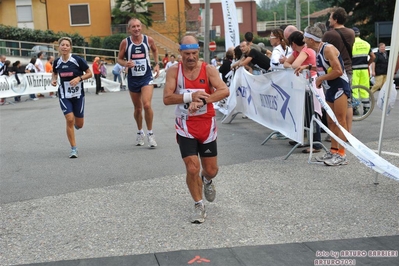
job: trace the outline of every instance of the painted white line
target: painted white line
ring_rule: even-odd
[[[399,153],[388,152],[386,151],[381,151],[382,154],[385,154],[394,156],[398,156],[399,158]],[[378,150],[371,150],[374,152],[378,154]]]

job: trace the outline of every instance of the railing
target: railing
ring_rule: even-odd
[[[0,39],[0,54],[3,54],[7,56],[22,57],[36,57],[38,52],[41,51],[45,53],[45,57],[49,55],[57,57],[58,55],[58,43],[39,43],[9,40]],[[116,62],[118,56],[119,50],[114,50],[98,48],[87,47],[73,46],[73,53],[83,57],[86,61],[91,62],[93,61],[95,57],[99,57],[106,62],[112,64]]]
[[[156,31],[151,28],[148,28],[144,26],[142,28],[142,33],[151,36],[154,40],[156,44],[158,47],[163,49],[166,53],[173,54],[178,54],[178,47],[179,49],[178,43],[170,39]],[[112,34],[121,33],[127,33],[127,25],[125,24],[122,24],[113,26],[112,27]]]
[[[264,31],[271,30],[277,28],[278,28],[283,25],[292,25],[296,26],[296,20],[278,20],[274,21],[258,21],[257,24],[257,31]]]

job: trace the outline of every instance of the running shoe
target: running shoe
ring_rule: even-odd
[[[71,158],[78,158],[78,153],[77,149],[71,149],[71,151],[69,157],[69,158],[73,159]]]
[[[148,146],[151,148],[155,148],[157,145],[157,143],[156,143],[154,134],[150,133],[148,135]]]
[[[355,116],[359,116],[360,114],[360,113],[357,107],[355,108],[353,108],[353,115]]]
[[[370,109],[369,107],[364,107],[363,110],[363,115],[366,115],[367,113]]]
[[[196,203],[194,208],[194,212],[191,218],[191,223],[194,223],[199,224],[205,222],[206,215],[205,206],[203,203]]]
[[[74,127],[77,131],[78,130],[80,129],[75,123]]]
[[[216,194],[216,190],[212,180],[208,184],[204,182],[204,178],[206,177],[202,177],[204,194],[205,197],[208,202],[213,202],[215,198]]]
[[[330,151],[326,152],[323,156],[319,156],[315,158],[317,160],[315,161],[322,162],[326,162],[324,161],[329,160],[333,158],[333,154]]]
[[[324,161],[325,164],[329,166],[333,166],[346,165],[348,164],[348,162],[345,155],[343,156],[342,156],[338,154],[334,154],[332,158]]]
[[[136,142],[136,146],[143,146],[144,144],[144,140],[145,134],[143,133],[139,133],[141,132],[137,133]]]
[[[287,137],[280,133],[276,133],[278,134],[274,134],[271,138],[271,139],[276,140],[284,140],[288,139]]]

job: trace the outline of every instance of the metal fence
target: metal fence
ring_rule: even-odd
[[[58,43],[39,43],[9,40],[0,39],[0,54],[3,54],[7,56],[22,57],[27,57],[29,58],[36,57],[40,51],[45,53],[45,57],[49,55],[57,57],[58,55]],[[114,50],[98,48],[75,46],[73,46],[73,53],[82,57],[88,62],[92,62],[95,57],[99,57],[106,62],[112,64],[116,62],[118,56],[119,50]]]

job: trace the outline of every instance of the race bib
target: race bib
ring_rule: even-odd
[[[132,69],[131,67],[132,75],[133,76],[144,76],[147,70],[147,63],[146,59],[140,59],[138,60],[134,60],[135,65]]]
[[[64,81],[65,94],[65,98],[67,98],[80,97],[81,95],[82,86],[82,82],[80,82],[75,86],[71,86],[69,82],[67,80],[65,83]]]
[[[194,113],[189,113],[188,109],[190,105],[190,103],[183,103],[185,104],[180,104],[178,105],[178,109],[180,113],[180,117],[183,119],[187,120],[189,116],[197,116],[202,115],[207,113],[207,105],[205,105],[203,106]],[[186,92],[191,92],[193,93],[197,91],[204,91],[204,89],[193,89],[191,88],[185,91]]]

